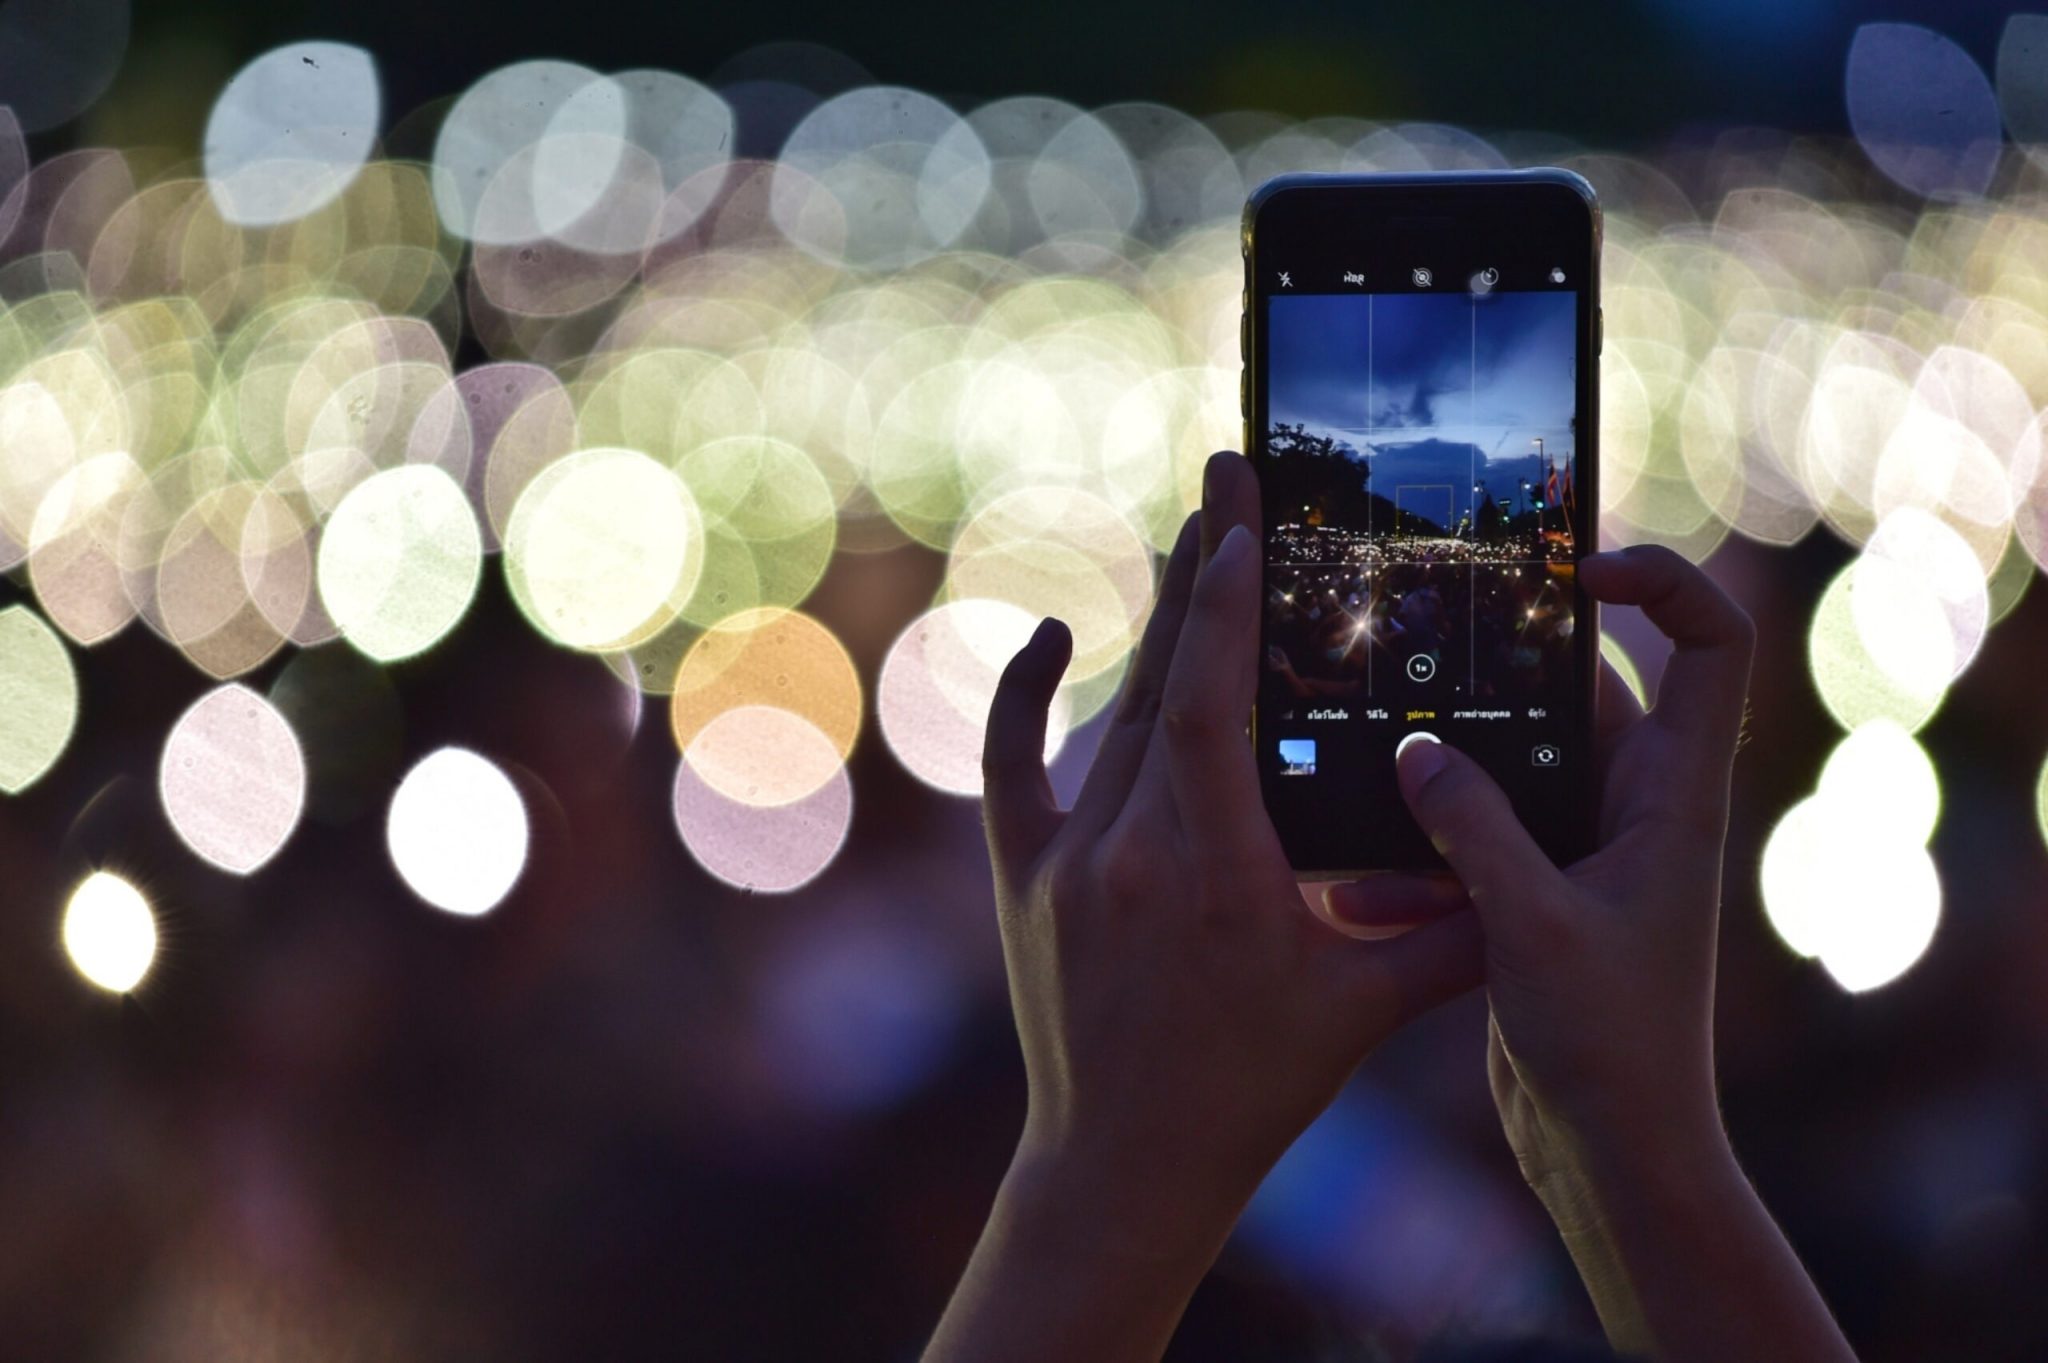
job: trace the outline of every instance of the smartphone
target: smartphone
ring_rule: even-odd
[[[1590,852],[1598,814],[1593,745],[1599,623],[1576,578],[1577,559],[1597,546],[1600,214],[1590,184],[1566,170],[1404,175],[1285,175],[1251,195],[1243,215],[1246,447],[1262,484],[1264,590],[1253,735],[1266,807],[1299,877],[1314,880],[1445,865],[1404,805],[1395,782],[1395,748],[1411,733],[1428,732],[1480,761],[1504,788],[1526,828],[1560,865]]]

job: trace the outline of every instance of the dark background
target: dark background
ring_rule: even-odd
[[[1962,0],[1863,4],[1848,0],[1600,0],[1542,6],[1449,0],[1432,3],[1133,3],[1103,5],[1057,0],[1028,5],[912,4],[689,5],[656,0],[578,5],[549,0],[500,0],[496,3],[238,3],[234,0],[151,0],[138,6],[126,81],[192,85],[199,99],[195,131],[219,83],[250,57],[293,38],[318,37],[359,44],[376,54],[392,111],[457,92],[491,68],[541,54],[610,69],[654,64],[704,80],[745,74],[744,54],[762,44],[800,39],[832,47],[879,82],[911,85],[959,104],[1035,90],[1086,104],[1148,98],[1200,113],[1258,107],[1301,117],[1338,113],[1368,118],[1441,120],[1475,128],[1542,129],[1621,149],[1656,142],[1689,125],[1760,125],[1795,131],[1842,132],[1841,68],[1855,26],[1875,19],[1926,23],[1960,44],[1988,70],[2009,6]]]
[[[897,767],[870,721],[853,759],[856,823],[841,860],[797,897],[757,900],[719,886],[690,863],[664,816],[675,752],[657,714],[632,738],[605,726],[607,677],[526,629],[491,573],[476,609],[440,648],[389,671],[401,718],[306,740],[371,746],[368,770],[395,775],[434,746],[471,742],[515,772],[535,813],[535,860],[510,901],[477,923],[425,911],[396,883],[375,809],[310,820],[279,859],[246,882],[207,871],[175,844],[153,796],[160,737],[208,682],[137,628],[84,661],[82,730],[54,773],[0,810],[0,1356],[27,1359],[910,1359],[937,1315],[1006,1161],[1023,1102],[973,803],[935,795]],[[1803,628],[1813,597],[1850,551],[1821,530],[1787,552],[1731,540],[1712,565],[1763,626],[1730,852],[1720,1019],[1725,1105],[1739,1151],[1868,1359],[2022,1359],[2048,1356],[2048,1218],[2042,1094],[2048,1091],[2048,908],[2031,789],[2047,741],[2048,601],[2036,590],[2002,623],[1922,736],[1943,775],[1943,923],[1926,958],[1895,985],[1852,997],[1776,943],[1755,901],[1761,841],[1838,737],[1807,681]],[[960,104],[1038,90],[1086,103],[1152,97],[1200,114],[1243,106],[1548,130],[1601,146],[1653,150],[1737,124],[1839,133],[1843,53],[1858,21],[1928,21],[1989,65],[2005,10],[1981,5],[1627,4],[845,6],[145,4],[107,111],[37,140],[39,153],[85,143],[193,142],[217,89],[249,57],[296,37],[358,42],[378,58],[390,118],[522,56],[667,67],[710,81],[748,75],[748,48],[775,39],[828,43],[879,80],[922,87]],[[1398,1037],[1283,1166],[1191,1311],[1177,1359],[1361,1359],[1519,1336],[1590,1339],[1591,1313],[1502,1145],[1483,1086],[1483,1009],[1467,999]],[[149,890],[164,938],[152,979],[126,1003],[87,990],[57,948],[56,906],[90,864],[122,870]],[[849,645],[869,689],[888,643],[938,586],[938,557],[908,549],[840,559],[807,606]],[[810,57],[819,82],[857,83],[859,70]],[[1057,773],[1070,791],[1086,758],[1085,734]]]

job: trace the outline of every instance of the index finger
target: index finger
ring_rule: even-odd
[[[1072,654],[1072,635],[1063,622],[1047,617],[1005,668],[992,701],[984,738],[984,818],[989,841],[999,866],[1021,864],[1036,856],[1061,823],[1044,764],[1048,709]]]
[[[1255,535],[1241,523],[1228,531],[1196,582],[1168,676],[1155,752],[1163,747],[1165,773],[1182,826],[1197,854],[1243,847],[1255,829],[1269,827],[1247,730],[1257,683],[1255,643],[1258,631],[1259,583]]]
[[[1672,736],[1690,772],[1725,765],[1734,752],[1746,701],[1755,631],[1749,616],[1704,571],[1664,545],[1639,545],[1588,557],[1579,564],[1579,580],[1592,597],[1607,604],[1635,605],[1674,644],[1646,720]]]
[[[1199,516],[1190,514],[1172,551],[1149,619],[1111,722],[1072,810],[1071,819],[1078,829],[1098,831],[1109,826],[1122,808],[1135,783],[1151,738],[1167,675],[1197,569]]]

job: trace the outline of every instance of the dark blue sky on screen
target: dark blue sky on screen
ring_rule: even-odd
[[[1550,445],[1569,445],[1574,391],[1574,295],[1567,292],[1522,292],[1477,298],[1467,293],[1274,297],[1268,334],[1272,419],[1340,436],[1355,447],[1429,438],[1471,441],[1490,457],[1526,453],[1529,436],[1542,435]],[[1517,449],[1496,448],[1486,432],[1525,435]]]

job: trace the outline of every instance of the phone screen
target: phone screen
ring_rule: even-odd
[[[1255,383],[1247,411],[1264,504],[1264,603],[1255,737],[1269,810],[1298,871],[1336,873],[1442,864],[1398,798],[1393,751],[1408,733],[1424,730],[1478,758],[1504,786],[1532,833],[1560,859],[1578,855],[1591,824],[1590,696],[1595,629],[1576,584],[1576,561],[1592,542],[1594,512],[1588,331],[1593,268],[1591,215],[1584,201],[1553,186],[1432,186],[1423,201],[1393,190],[1335,184],[1294,192],[1322,199],[1299,232],[1268,202],[1253,233]]]

